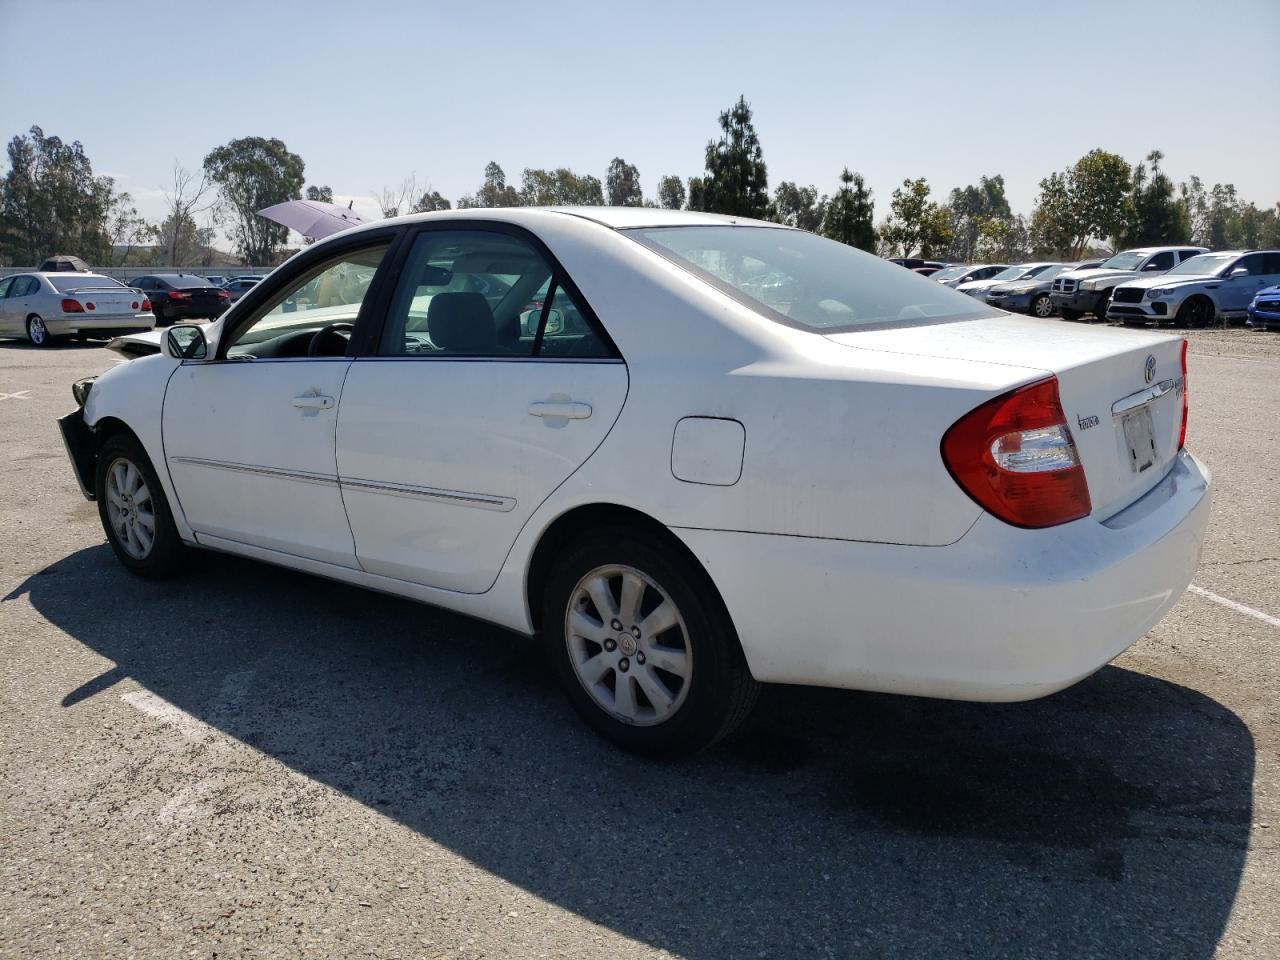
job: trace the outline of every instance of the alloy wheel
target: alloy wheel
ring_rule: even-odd
[[[155,542],[156,532],[155,506],[151,494],[141,470],[132,462],[124,458],[117,458],[107,470],[106,506],[109,520],[121,548],[132,558],[143,561],[149,555]]]
[[[636,568],[620,565],[600,566],[588,572],[571,592],[565,616],[565,639],[572,668],[579,682],[597,706],[623,723],[641,726],[657,725],[673,716],[688,698],[693,672],[693,654],[685,622],[673,599],[657,582]]]
[[[1050,296],[1042,294],[1034,299],[1032,306],[1032,310],[1035,316],[1042,318],[1049,318],[1053,313],[1053,306]]]
[[[48,337],[48,332],[43,320],[38,316],[32,316],[27,323],[27,330],[29,338],[33,345],[42,346],[46,344]]]

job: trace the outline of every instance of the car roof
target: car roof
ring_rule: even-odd
[[[565,207],[521,207],[472,208],[408,215],[361,225],[343,234],[381,227],[394,223],[428,222],[452,219],[468,220],[481,219],[496,220],[528,226],[544,221],[548,215],[571,216],[591,221],[613,229],[645,227],[711,225],[747,225],[783,229],[795,229],[777,223],[721,214],[642,207],[569,206]]]

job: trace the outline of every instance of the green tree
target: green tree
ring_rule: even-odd
[[[767,218],[770,205],[766,168],[759,140],[752,122],[752,110],[742,95],[734,106],[719,115],[720,140],[707,142],[704,177],[690,179],[689,196],[690,209],[761,219]]]
[[[874,253],[876,249],[877,237],[874,225],[874,201],[862,175],[850,171],[846,166],[840,176],[841,185],[827,205],[822,225],[823,236]]]
[[[483,184],[474,194],[466,195],[459,199],[457,205],[458,209],[473,208],[486,208],[520,206],[523,201],[519,191],[506,183],[506,176],[501,166],[494,161],[490,161],[485,167]]]
[[[1113,241],[1122,235],[1131,217],[1130,193],[1132,180],[1130,168],[1122,157],[1096,148],[1063,172],[1052,174],[1040,182],[1041,191],[1032,222],[1032,231],[1038,249],[1063,255],[1069,259],[1079,259],[1091,238]]]
[[[977,256],[980,242],[989,249],[996,242],[995,238],[1007,236],[1014,227],[1014,218],[1005,193],[1005,183],[1002,175],[981,176],[978,184],[952,190],[948,203],[954,239],[948,254],[949,258],[962,262],[972,262]]]
[[[778,222],[817,234],[822,225],[828,202],[827,196],[819,196],[816,186],[798,187],[794,182],[784,181],[775,189],[772,213]]]
[[[677,210],[684,208],[686,198],[686,189],[680,178],[674,175],[669,175],[660,179],[658,187],[658,205],[663,208]]]
[[[411,213],[418,213],[440,211],[451,209],[450,201],[442,196],[438,191],[428,191],[423,193],[411,208]]]
[[[213,150],[205,157],[203,165],[209,180],[218,187],[224,206],[231,219],[231,236],[241,257],[249,264],[271,264],[288,240],[288,230],[258,215],[256,211],[272,205],[300,198],[304,180],[305,164],[301,157],[289,151],[283,141],[275,138],[248,137],[234,140]]]
[[[553,170],[537,169],[524,169],[522,177],[521,199],[524,204],[543,206],[589,205],[603,205],[602,185],[599,179],[590,175],[577,175],[565,167]]]
[[[319,186],[311,185],[306,188],[305,195],[306,200],[328,203],[333,203],[333,190],[328,186]]]
[[[1132,172],[1131,217],[1126,229],[1119,239],[1121,245],[1130,247],[1189,243],[1191,236],[1191,219],[1186,207],[1176,196],[1174,184],[1158,166],[1164,155],[1158,150],[1152,150],[1144,161],[1135,165]],[[1152,164],[1149,172],[1145,163]]]
[[[117,202],[113,178],[95,175],[79,140],[68,144],[55,136],[46,137],[40,127],[32,126],[27,135],[15,136],[7,146],[9,168],[0,184],[0,255],[12,263],[33,265],[49,254],[62,253],[76,254],[92,262],[108,262],[111,253],[110,220]]]
[[[951,245],[953,238],[948,209],[929,200],[930,189],[926,178],[904,180],[902,186],[894,190],[890,202],[890,218],[880,230],[881,239],[890,249],[899,251],[902,256],[932,257],[942,255]]]
[[[610,206],[643,206],[643,198],[638,168],[616,156],[609,165],[605,181],[605,196]]]

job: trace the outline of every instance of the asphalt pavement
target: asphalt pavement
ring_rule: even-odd
[[[792,957],[1277,958],[1280,947],[1280,336],[1230,329],[1191,334],[1189,445],[1213,470],[1215,507],[1195,590],[1116,663],[1063,693],[1029,704],[977,705],[790,687],[768,687],[751,719],[730,741],[690,761],[668,764],[633,759],[593,737],[556,690],[532,641],[442,611],[238,559],[207,555],[183,581],[137,581],[113,560],[92,505],[79,496],[53,420],[74,407],[68,384],[114,363],[99,345],[42,350],[0,340],[0,957],[50,957]]]

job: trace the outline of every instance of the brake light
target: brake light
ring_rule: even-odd
[[[1056,377],[1050,377],[1004,394],[979,406],[950,427],[942,439],[941,452],[945,465],[960,487],[984,509],[1011,525],[1027,528],[1042,528],[1064,523],[1089,515],[1091,504],[1086,478],[1062,409]]]
[[[181,291],[173,291],[169,293],[170,300],[190,300],[192,296],[191,292]]]
[[[131,303],[131,310],[137,312],[139,308],[139,304],[136,300]]]
[[[85,308],[76,300],[71,298],[63,298],[60,305],[63,313],[83,313]]]
[[[1178,449],[1183,450],[1185,443],[1189,414],[1188,395],[1187,362],[1188,341],[1184,339],[1182,343],[1181,353],[1182,395],[1182,412],[1181,425],[1178,444]]]
[[[217,298],[220,300],[229,300],[230,296],[229,292],[225,290],[219,290],[217,293]]]
[[[149,299],[145,299],[142,301],[141,312],[152,312],[152,305]]]

